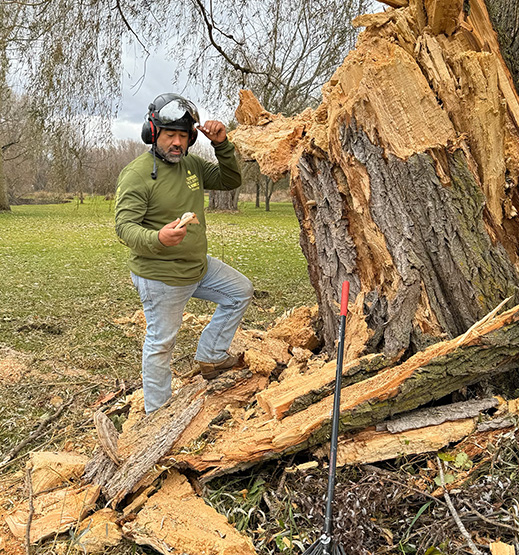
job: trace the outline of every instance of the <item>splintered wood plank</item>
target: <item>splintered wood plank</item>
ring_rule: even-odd
[[[365,430],[348,438],[343,438],[339,440],[337,456],[337,465],[341,466],[353,464],[364,464],[393,459],[403,455],[418,454],[437,451],[451,443],[460,441],[476,430],[477,421],[474,417],[453,422],[395,433],[385,432],[378,432],[373,429]],[[328,456],[329,446],[320,447],[316,453],[320,456]]]
[[[175,553],[186,555],[252,555],[256,553],[250,539],[243,535],[227,522],[226,518],[218,513],[197,496],[185,476],[173,470],[163,484],[159,492],[152,496],[138,514],[136,519],[123,525],[123,534],[140,545],[148,545],[164,555]]]
[[[85,517],[94,507],[100,492],[100,486],[86,486],[81,488],[68,488],[40,494],[34,498],[34,515],[31,522],[30,531],[30,543],[32,544],[56,534],[65,532]],[[12,512],[5,519],[12,533],[16,538],[21,539],[25,537],[29,513],[29,501],[24,501]]]
[[[256,395],[258,403],[270,416],[280,419],[287,415],[293,414],[305,409],[310,405],[328,396],[333,392],[336,370],[336,361],[333,360],[320,368],[301,376],[299,375],[284,380],[280,383],[275,382],[265,390]],[[344,365],[342,371],[342,387],[355,383],[373,375],[385,368],[388,363],[383,355],[370,354]]]
[[[55,487],[64,483],[72,479],[79,479],[83,473],[85,466],[88,461],[88,457],[80,454],[65,452],[31,452],[28,464],[32,469],[31,474],[32,484],[34,495]]]
[[[482,378],[511,368],[519,357],[519,328],[518,321],[519,305],[501,315],[476,326],[458,338],[433,345],[412,357],[401,365],[385,370],[373,377],[342,389],[340,427],[342,432],[354,431],[380,422],[391,416],[412,410]],[[325,442],[329,433],[333,396],[331,395],[300,412],[277,421],[264,414],[236,424],[221,432],[215,441],[196,453],[172,452],[168,458],[178,464],[186,464],[198,471],[206,473],[204,479],[236,470],[277,456]]]

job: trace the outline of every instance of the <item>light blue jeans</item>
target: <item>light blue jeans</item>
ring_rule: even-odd
[[[208,256],[208,269],[202,280],[194,284],[185,286],[170,286],[160,281],[143,278],[132,273],[131,277],[142,301],[147,324],[146,336],[143,348],[142,365],[144,399],[146,413],[154,412],[171,397],[171,377],[170,363],[177,333],[181,325],[185,305],[191,297],[207,300],[218,305],[210,322],[202,332],[195,357],[197,361],[215,363],[222,361],[228,356],[227,351],[242,318],[252,298],[254,288],[249,279],[236,270],[215,258]]]

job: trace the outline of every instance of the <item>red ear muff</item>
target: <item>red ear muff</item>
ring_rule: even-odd
[[[152,120],[148,119],[143,125],[141,133],[141,138],[145,144],[155,144],[159,134],[160,130]]]

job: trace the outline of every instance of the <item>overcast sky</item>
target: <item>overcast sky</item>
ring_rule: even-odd
[[[116,139],[129,139],[140,140],[141,129],[147,113],[148,106],[159,94],[170,92],[181,94],[187,98],[192,99],[197,106],[202,121],[209,119],[219,119],[217,113],[210,116],[203,106],[196,99],[191,86],[186,88],[186,79],[181,77],[174,84],[175,61],[171,60],[164,52],[159,51],[151,54],[145,62],[142,56],[127,52],[124,56],[124,67],[122,89],[122,99],[118,117],[114,120],[112,129]]]

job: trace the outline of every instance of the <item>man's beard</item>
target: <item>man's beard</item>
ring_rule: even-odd
[[[168,162],[174,164],[178,163],[185,155],[184,150],[180,147],[174,151],[165,151],[157,145],[156,149],[159,156]]]

